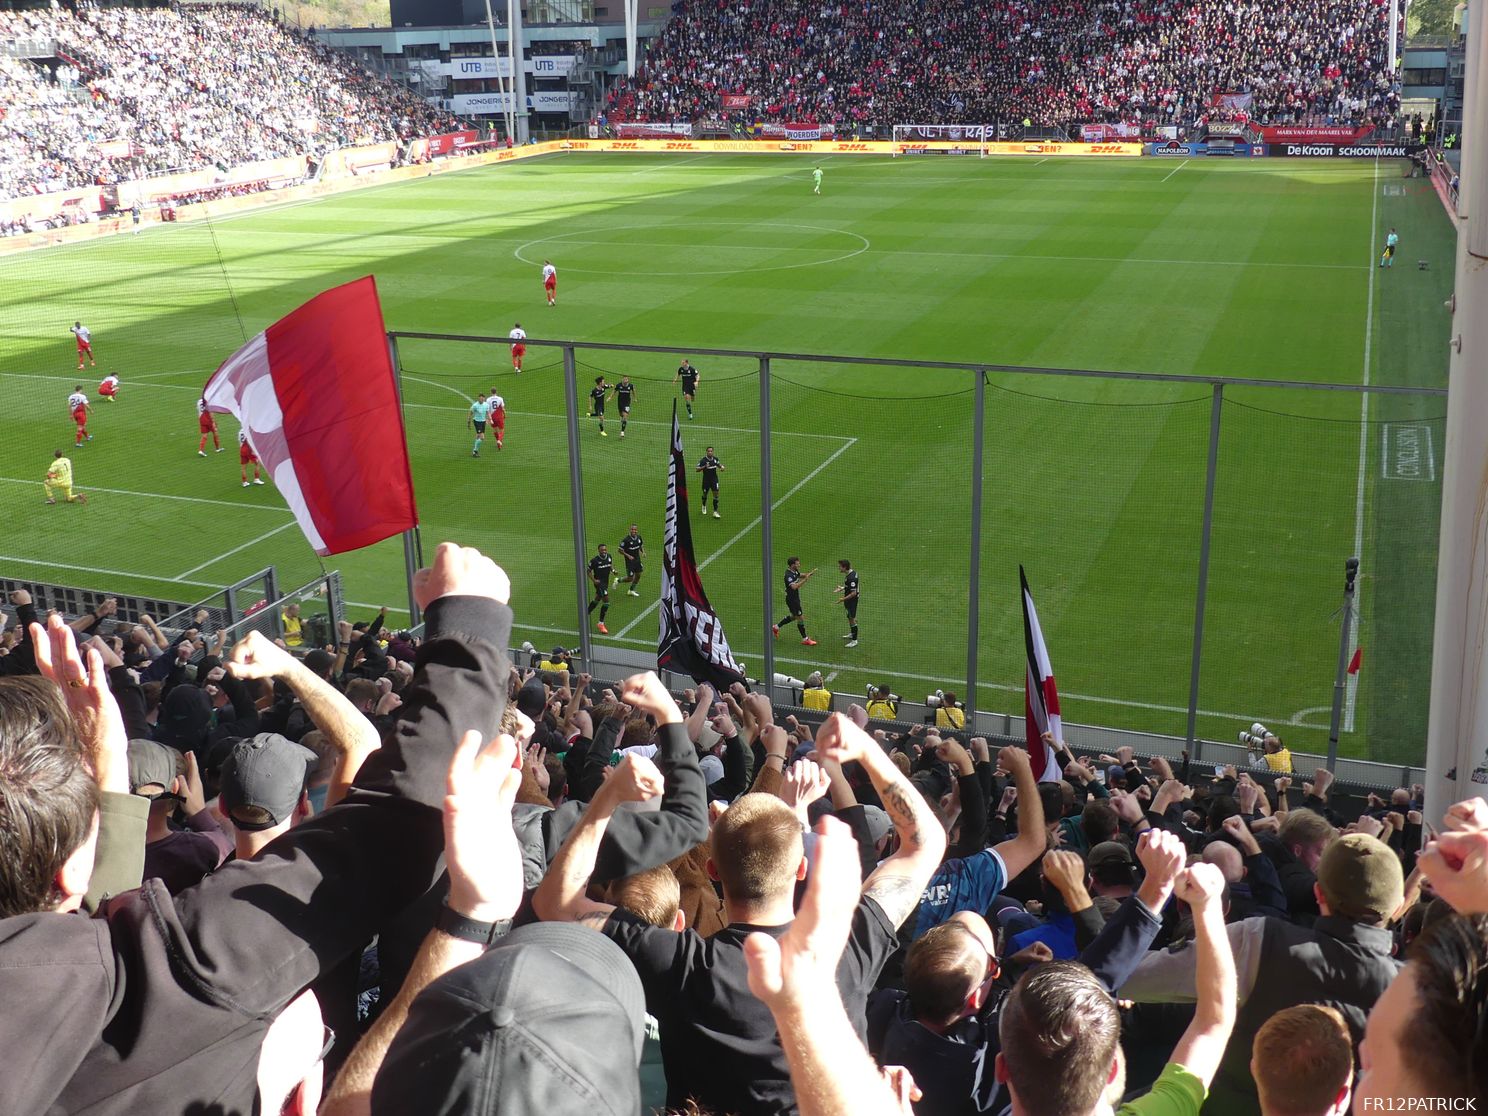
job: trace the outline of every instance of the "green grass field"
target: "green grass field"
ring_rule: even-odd
[[[1427,184],[1370,162],[828,158],[823,196],[812,196],[806,161],[763,157],[568,156],[490,168],[16,257],[0,262],[0,502],[6,521],[0,572],[188,600],[271,562],[292,586],[321,568],[271,488],[240,489],[234,453],[198,459],[193,401],[210,370],[253,333],[327,286],[375,273],[391,329],[501,337],[519,320],[534,338],[1349,383],[1443,386],[1453,230]],[[1200,733],[1221,740],[1259,717],[1304,750],[1323,746],[1337,652],[1343,558],[1362,549],[1362,671],[1347,753],[1404,762],[1424,753],[1444,399],[1353,394],[1231,387],[1224,396],[1200,702]],[[1210,387],[995,373],[987,389],[978,706],[1020,713],[1023,664],[1016,566],[1028,567],[1070,721],[1181,734],[1185,721],[1211,408]],[[885,679],[906,696],[962,685],[967,638],[973,384],[966,374],[775,360],[773,370],[775,585],[788,553],[822,569],[805,594],[815,648],[801,648],[791,628],[776,646],[781,668],[802,677],[817,664],[844,690]],[[512,574],[520,634],[541,646],[573,641],[576,626],[562,381],[557,350],[532,347],[525,376],[511,376],[504,346],[406,341],[400,352],[424,544],[451,537],[487,548]],[[609,642],[640,650],[653,643],[673,356],[580,351],[580,396],[595,375],[631,374],[641,386],[627,438],[582,423],[586,530],[591,549],[637,522],[651,546],[643,599],[613,595]],[[693,521],[705,582],[739,656],[757,665],[762,648],[758,380],[752,359],[702,358],[698,416],[684,431],[692,460],[712,443],[725,465],[722,520]],[[123,376],[121,402],[97,407],[93,442],[73,456],[89,506],[44,507],[39,482],[52,449],[71,441],[64,401],[75,380],[69,324],[90,325],[101,369]],[[403,605],[402,552],[396,540],[334,559],[357,603]],[[472,461],[463,419],[468,396],[495,387],[508,399],[508,449]],[[838,557],[850,557],[863,577],[862,644],[849,651],[832,590]],[[537,270],[546,256],[560,268],[560,306],[544,307]],[[1393,270],[1372,267],[1390,226],[1403,242]]]

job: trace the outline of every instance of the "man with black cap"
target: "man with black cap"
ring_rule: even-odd
[[[269,843],[311,814],[307,788],[309,775],[319,761],[315,753],[276,733],[261,733],[236,743],[221,765],[219,810],[235,831],[235,853],[239,859],[251,859]]]
[[[1335,839],[1323,854],[1317,868],[1316,898],[1322,914],[1311,928],[1274,918],[1257,917],[1230,924],[1227,928],[1236,963],[1240,1009],[1206,1112],[1257,1111],[1259,1102],[1249,1064],[1255,1033],[1274,1012],[1300,1003],[1317,1002],[1334,1007],[1344,1016],[1355,1036],[1362,1033],[1367,1013],[1399,972],[1400,962],[1393,956],[1394,940],[1388,926],[1403,901],[1404,881],[1398,854],[1374,837],[1357,832]],[[1193,949],[1149,955],[1119,991],[1121,997],[1139,1002],[1193,1002],[1196,993]]]
[[[0,843],[0,894],[12,896],[0,918],[0,1049],[21,1072],[0,1074],[0,1113],[88,1112],[104,1116],[140,1112],[256,1112],[255,1070],[267,1024],[289,1001],[428,889],[444,847],[442,813],[456,741],[469,730],[491,739],[505,710],[510,629],[509,578],[475,550],[444,544],[413,585],[428,633],[395,736],[366,762],[345,802],[280,837],[274,856],[230,863],[175,899],[153,882],[106,902],[94,919],[73,916],[89,877],[96,793],[86,757],[124,730],[111,698],[96,723],[55,725],[21,709],[0,718],[0,767],[14,771],[20,754],[45,762],[53,780],[7,779],[7,803],[28,813],[49,845]],[[240,678],[267,678],[304,669],[287,653],[255,633],[233,648],[232,669]]]
[[[747,793],[731,804],[714,826],[708,873],[721,884],[728,925],[706,941],[691,930],[676,932],[657,928],[626,911],[587,899],[585,892],[608,821],[632,786],[660,791],[660,778],[648,761],[629,754],[601,788],[533,897],[533,910],[544,919],[583,921],[619,944],[640,972],[649,1010],[659,1021],[670,1108],[681,1109],[691,1100],[716,1112],[793,1113],[797,1109],[787,1063],[769,1008],[750,994],[743,945],[752,932],[779,939],[791,932],[795,886],[807,873],[800,823],[792,809],[774,795]],[[836,979],[850,1018],[861,1031],[866,997],[888,957],[898,948],[897,928],[911,915],[944,850],[946,834],[929,807],[879,745],[839,713],[826,720],[816,738],[818,752],[833,763],[861,762],[902,838],[898,849],[864,882]],[[621,700],[681,724],[681,713],[649,692],[663,689],[653,674],[629,679]]]

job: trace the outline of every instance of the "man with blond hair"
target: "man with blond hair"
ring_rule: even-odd
[[[1342,1015],[1336,1009],[1320,1004],[1302,1004],[1277,1012],[1258,1030],[1252,1048],[1250,1068],[1259,1093],[1261,1116],[1343,1116],[1349,1109],[1354,1064],[1351,1037]]]

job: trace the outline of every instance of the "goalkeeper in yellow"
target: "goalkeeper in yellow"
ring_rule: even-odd
[[[78,502],[86,504],[87,500],[86,495],[81,492],[74,493],[72,489],[73,484],[72,463],[59,448],[54,453],[54,459],[49,466],[43,483],[47,498],[46,503],[51,506],[57,503],[56,494],[60,492],[64,502]]]

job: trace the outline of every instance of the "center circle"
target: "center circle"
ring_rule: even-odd
[[[749,244],[667,243],[602,239],[615,232],[677,230],[678,223],[658,223],[611,225],[601,229],[570,231],[527,241],[513,251],[514,257],[524,263],[539,267],[544,261],[523,254],[538,245],[586,243],[608,249],[636,248],[642,258],[656,258],[659,249],[671,249],[696,254],[697,263],[678,270],[585,268],[564,264],[562,271],[578,274],[645,276],[653,277],[719,275],[799,269],[826,265],[850,259],[868,250],[870,241],[858,233],[828,227],[793,223],[760,223],[741,220],[710,219],[700,223],[711,230],[724,226],[744,227],[755,230],[796,230],[851,240],[852,244],[825,258],[756,266],[708,266],[711,254],[737,252],[830,252],[834,249],[783,244],[771,245]]]

